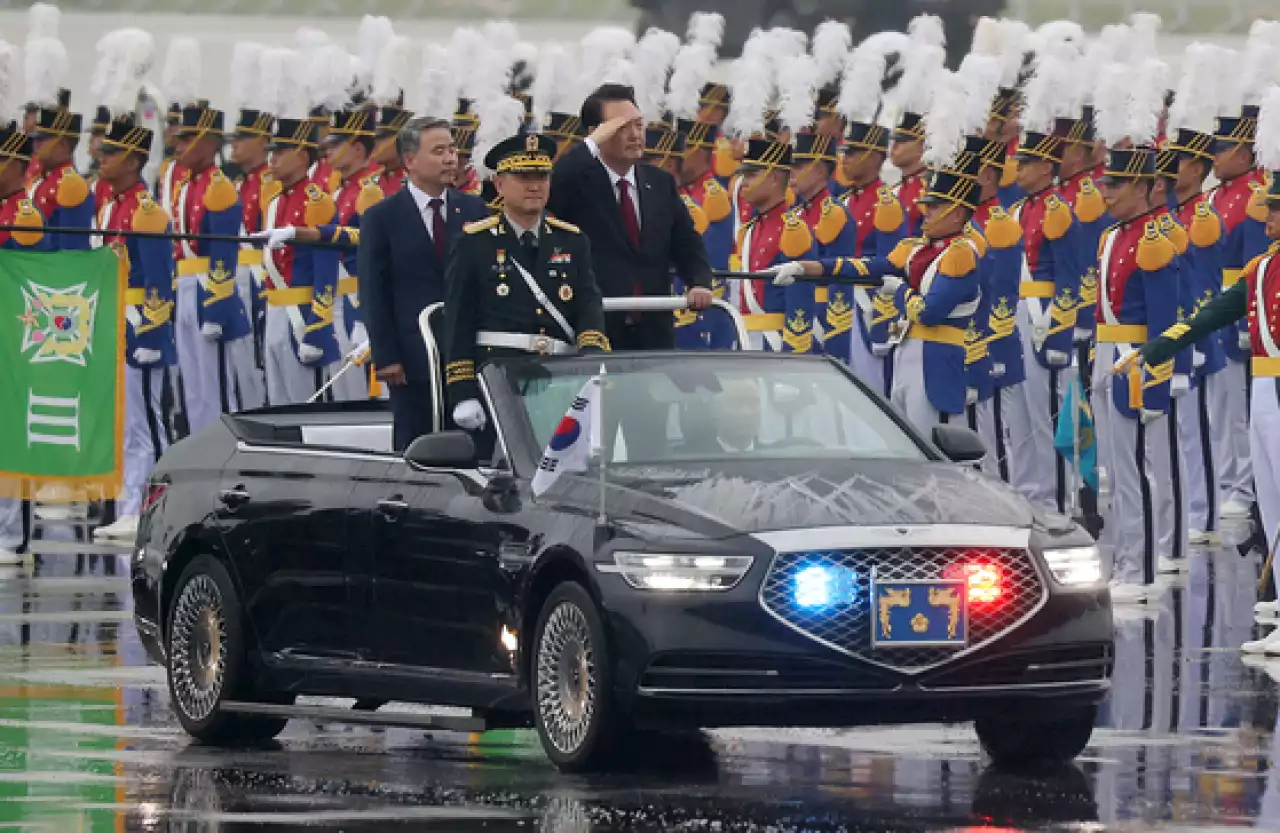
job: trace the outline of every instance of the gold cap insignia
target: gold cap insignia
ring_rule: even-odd
[[[526,151],[533,152],[539,150],[539,140],[537,134],[529,134],[526,138]]]

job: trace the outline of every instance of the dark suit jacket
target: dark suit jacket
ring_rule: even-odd
[[[418,315],[430,304],[444,300],[446,263],[441,261],[409,188],[405,187],[392,196],[371,207],[361,218],[361,236],[358,254],[358,289],[375,367],[402,364],[410,383],[433,382],[418,324]],[[479,198],[450,189],[446,198],[446,231],[448,252],[466,224],[489,216],[489,210]]]
[[[548,211],[558,218],[578,226],[589,239],[598,284],[604,297],[633,296],[638,286],[645,296],[669,296],[672,292],[673,269],[690,286],[711,287],[711,273],[703,240],[698,234],[673,178],[659,168],[639,163],[635,169],[641,222],[639,250],[628,239],[609,174],[584,143],[565,154],[555,165]],[[638,344],[634,331],[628,338],[623,335],[625,315],[608,316],[608,333],[615,349],[662,349],[674,346],[673,317],[669,312],[641,315],[642,329]]]

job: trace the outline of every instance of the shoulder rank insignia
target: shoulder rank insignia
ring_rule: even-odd
[[[547,217],[547,223],[554,228],[566,231],[575,234],[580,234],[581,230],[577,226],[554,217]]]

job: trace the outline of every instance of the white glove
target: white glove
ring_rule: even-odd
[[[301,343],[298,348],[298,357],[301,364],[309,366],[313,365],[323,358],[324,352],[321,348],[305,343]]]
[[[1048,336],[1048,327],[1044,325],[1032,325],[1031,339],[1036,350],[1041,350]]]
[[[160,361],[162,357],[161,351],[143,348],[136,348],[133,354],[133,358],[136,363],[140,365],[150,365]]]
[[[1190,381],[1190,376],[1187,374],[1175,374],[1172,378],[1171,382],[1170,395],[1173,399],[1181,397],[1190,391],[1191,386]]]
[[[1140,420],[1143,425],[1148,425],[1160,419],[1166,415],[1161,411],[1142,409],[1140,411]]]
[[[1048,350],[1045,355],[1047,363],[1056,367],[1061,367],[1070,365],[1071,361],[1071,355],[1065,352],[1054,350]]]
[[[977,388],[969,387],[966,390],[966,406],[973,405],[977,403],[979,399],[979,392]]]
[[[212,322],[201,325],[201,332],[203,336],[207,341],[214,342],[218,341],[221,337],[223,331],[221,325]]]
[[[481,431],[485,428],[487,421],[483,407],[477,399],[469,399],[459,403],[455,406],[452,416],[455,423],[466,431]]]
[[[803,265],[798,262],[790,262],[771,267],[766,270],[774,275],[773,281],[773,285],[783,287],[788,286],[794,283],[797,277],[804,275],[805,271]]]
[[[1127,371],[1129,365],[1133,362],[1139,351],[1136,349],[1131,349],[1115,361],[1112,370],[1112,374],[1118,374]]]
[[[881,296],[895,297],[899,289],[905,282],[902,278],[892,275],[885,275],[882,280],[882,284],[878,291]]]
[[[357,322],[352,326],[350,339],[353,348],[358,348],[367,343],[369,339],[365,325],[363,323]]]
[[[296,227],[287,226],[285,227],[257,232],[250,235],[253,240],[262,244],[266,249],[275,250],[283,248],[296,238],[297,231]]]
[[[1073,334],[1073,343],[1077,345],[1089,343],[1093,337],[1093,331],[1087,328],[1079,327],[1075,327]]]

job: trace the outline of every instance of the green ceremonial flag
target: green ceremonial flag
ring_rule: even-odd
[[[124,301],[125,273],[112,248],[104,247],[89,251],[43,253],[0,249],[0,496],[30,498],[45,484],[90,490],[94,496],[113,498],[121,486],[124,414]]]

